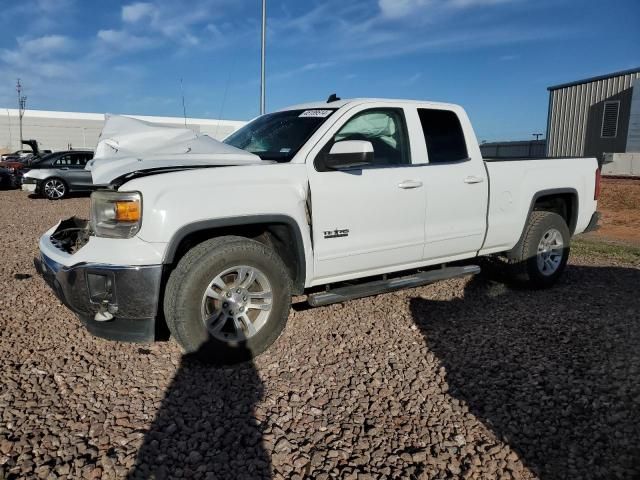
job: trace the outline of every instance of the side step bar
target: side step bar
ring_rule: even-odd
[[[313,293],[308,295],[307,300],[310,305],[314,307],[343,302],[350,300],[408,288],[412,288],[429,284],[442,280],[469,275],[474,275],[480,273],[480,267],[476,265],[468,265],[442,268],[424,272],[419,272],[415,274],[386,280],[378,280],[360,284],[340,287],[323,292]]]

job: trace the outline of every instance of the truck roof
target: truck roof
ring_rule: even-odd
[[[454,104],[422,100],[399,99],[381,98],[353,98],[349,99],[342,99],[330,102],[324,101],[319,101],[293,105],[281,109],[280,111],[290,110],[305,109],[339,108],[349,104],[378,103],[382,102],[396,104],[404,104],[427,105],[434,107],[450,108],[458,106]]]

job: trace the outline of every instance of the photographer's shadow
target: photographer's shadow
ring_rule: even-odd
[[[559,283],[552,289],[541,291],[514,290],[482,277],[476,277],[466,285],[464,298],[450,301],[432,301],[417,297],[411,300],[412,315],[428,346],[445,368],[450,394],[467,404],[471,412],[516,452],[526,466],[542,479],[640,478],[640,294],[640,270],[631,268],[571,266]]]
[[[263,384],[252,362],[235,365],[219,366],[202,363],[194,356],[185,356],[164,398],[153,423],[146,433],[134,466],[129,473],[128,479],[171,479],[175,478],[198,479],[271,479],[270,457],[263,445],[263,432],[254,414],[256,405],[263,397],[264,389]]]

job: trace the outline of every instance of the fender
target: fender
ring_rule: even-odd
[[[294,245],[291,245],[291,251],[296,257],[296,267],[295,278],[292,279],[293,283],[293,289],[295,293],[300,293],[304,290],[306,271],[306,260],[304,248],[304,244],[301,231],[297,223],[293,218],[286,215],[277,215],[269,214],[267,215],[253,215],[206,220],[194,222],[183,226],[174,233],[167,246],[163,260],[163,264],[167,265],[173,263],[178,248],[182,241],[189,235],[201,231],[217,228],[257,225],[261,224],[280,225],[287,225],[293,234]]]

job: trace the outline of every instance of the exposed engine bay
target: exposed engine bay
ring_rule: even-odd
[[[85,245],[89,240],[91,234],[90,221],[78,218],[75,216],[62,221],[50,237],[52,244],[57,248],[69,254],[73,254]]]

